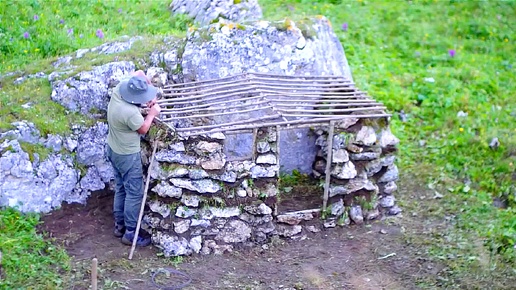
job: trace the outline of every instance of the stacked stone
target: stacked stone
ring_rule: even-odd
[[[162,248],[166,256],[187,255],[193,253],[221,253],[232,249],[235,244],[244,244],[263,243],[275,231],[272,215],[275,201],[278,170],[277,157],[273,151],[275,139],[275,132],[271,133],[261,129],[261,138],[257,138],[256,147],[258,151],[255,164],[252,160],[242,161],[227,161],[223,150],[224,134],[220,133],[191,138],[177,142],[164,142],[154,157],[156,161],[150,170],[154,185],[150,191],[156,193],[150,196],[147,203],[149,210],[144,217],[144,228],[152,232],[154,244]]]
[[[349,118],[335,125],[332,150],[331,171],[328,206],[327,212],[322,213],[327,219],[325,226],[330,227],[339,224],[348,224],[352,222],[360,224],[367,220],[377,219],[381,212],[391,215],[397,215],[402,211],[395,203],[395,199],[392,194],[397,190],[396,181],[398,177],[398,169],[394,162],[396,147],[399,141],[391,132],[385,119],[377,120]],[[314,174],[323,176],[327,161],[328,143],[328,126],[316,130],[318,137],[316,144],[320,149],[318,154],[319,166],[314,167]]]

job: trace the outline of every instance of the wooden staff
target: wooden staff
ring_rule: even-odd
[[[129,260],[131,260],[136,246],[136,242],[138,238],[140,228],[146,201],[148,188],[149,188],[150,180],[151,173],[156,151],[158,143],[158,140],[154,140],[153,149],[150,162],[146,181],[143,198],[140,211],[134,238],[133,239],[132,245],[129,256]]]

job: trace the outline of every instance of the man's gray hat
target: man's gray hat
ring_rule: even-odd
[[[134,104],[143,104],[148,102],[156,97],[157,88],[153,86],[148,84],[144,76],[132,76],[129,80],[125,80],[121,82],[120,87],[120,94],[123,99],[128,102]]]

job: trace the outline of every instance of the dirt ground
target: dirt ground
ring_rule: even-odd
[[[418,283],[422,278],[437,274],[443,267],[418,257],[413,251],[405,247],[402,238],[403,227],[399,223],[401,217],[390,218],[363,226],[339,227],[310,234],[300,240],[274,240],[268,246],[243,249],[220,255],[186,257],[181,260],[161,257],[159,249],[153,247],[137,249],[132,261],[127,259],[130,247],[124,245],[112,235],[112,192],[97,192],[90,197],[87,205],[64,205],[62,209],[44,216],[40,230],[64,246],[72,258],[72,270],[63,277],[67,284],[67,289],[88,289],[89,285],[91,259],[95,257],[99,260],[99,289],[159,289],[152,283],[151,275],[160,269],[169,268],[180,270],[191,277],[191,283],[185,289],[419,289]],[[171,289],[173,285],[178,285],[185,280],[173,275],[160,274],[156,279]]]

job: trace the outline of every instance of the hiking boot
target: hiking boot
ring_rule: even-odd
[[[145,247],[150,245],[151,243],[151,239],[149,234],[145,234],[145,231],[142,230],[141,229],[136,242],[136,246],[141,247]],[[135,235],[135,231],[126,231],[122,238],[122,243],[128,245],[132,245],[133,240]]]
[[[122,224],[115,223],[114,232],[114,236],[119,238],[123,236],[125,232],[126,229],[124,225]]]

